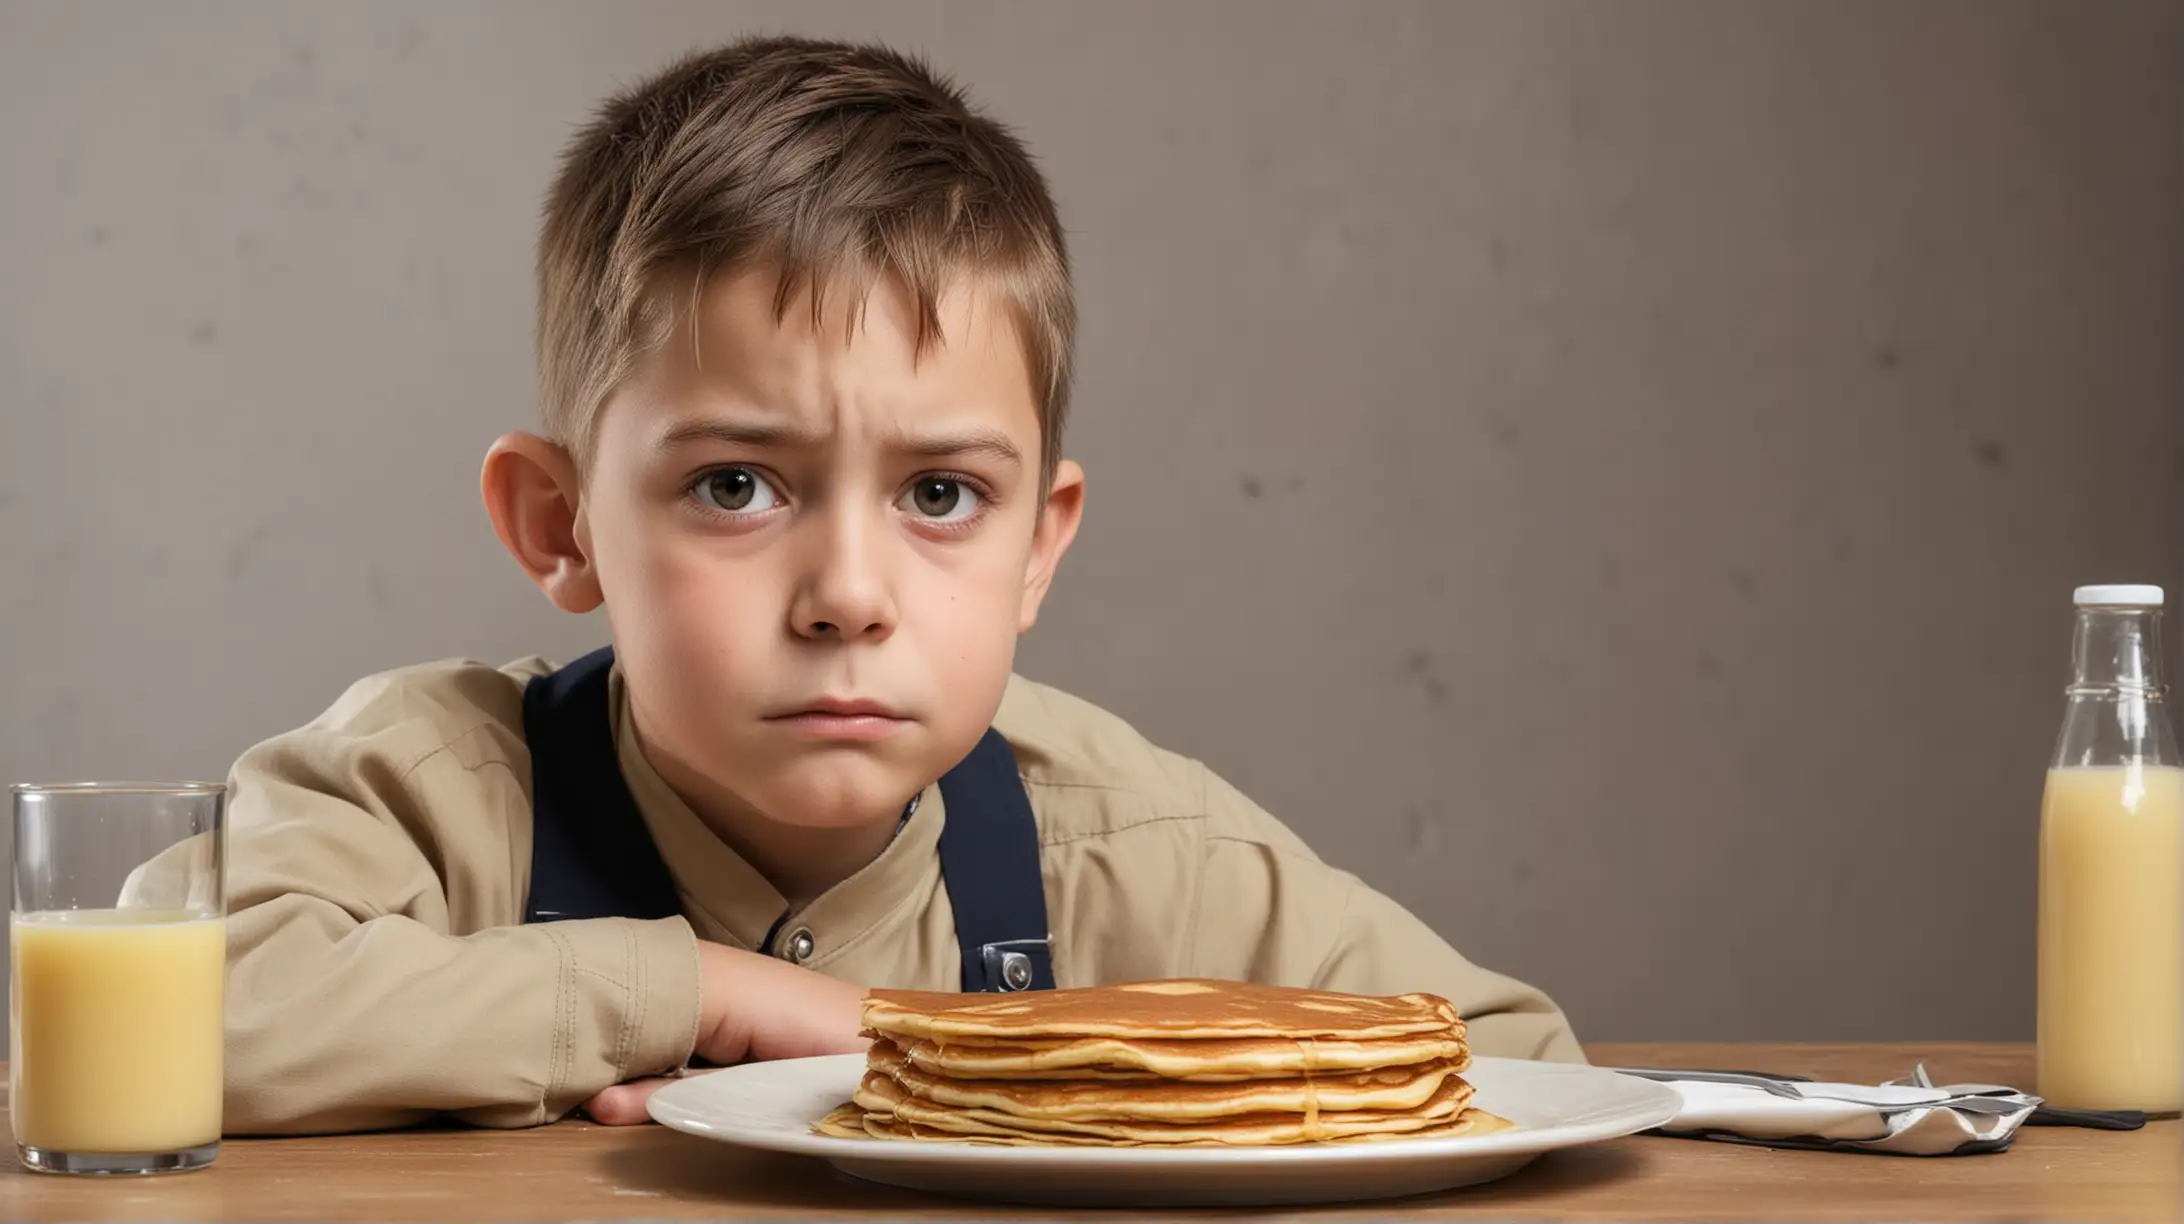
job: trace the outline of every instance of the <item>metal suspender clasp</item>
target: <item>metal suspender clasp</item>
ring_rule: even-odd
[[[1051,951],[1051,936],[1045,938],[1007,941],[980,945],[986,990],[1000,992],[1016,992],[1031,988],[1035,979],[1033,956],[1048,957]]]

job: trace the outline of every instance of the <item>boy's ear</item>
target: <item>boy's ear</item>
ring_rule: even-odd
[[[481,496],[499,539],[531,578],[560,609],[576,613],[590,612],[604,601],[588,552],[589,539],[581,499],[581,485],[576,463],[565,448],[528,432],[503,434],[490,448],[481,473]]]
[[[1047,500],[1041,509],[1028,566],[1020,615],[1020,633],[1032,629],[1061,560],[1075,537],[1083,513],[1085,482],[1083,470],[1074,461],[1062,460],[1058,465]]]

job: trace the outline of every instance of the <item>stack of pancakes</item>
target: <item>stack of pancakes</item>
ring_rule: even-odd
[[[817,1124],[819,1133],[843,1137],[1029,1145],[1137,1146],[1264,1145],[1482,1134],[1508,1127],[1505,1121],[1468,1106],[1474,1090],[1459,1074],[1470,1064],[1463,1023],[1447,1000],[1426,993],[1380,998],[1190,978],[995,996],[880,990],[866,999],[863,1016],[872,1044],[866,1074],[853,1099]]]

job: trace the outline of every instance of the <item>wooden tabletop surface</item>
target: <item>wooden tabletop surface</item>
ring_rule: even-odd
[[[325,1138],[228,1141],[214,1168],[189,1174],[115,1180],[34,1175],[11,1163],[0,1179],[0,1218],[11,1220],[104,1219],[462,1219],[1045,1216],[1094,1213],[980,1205],[850,1181],[815,1160],[745,1151],[656,1127],[612,1128],[572,1122],[521,1132],[444,1129]],[[1929,1159],[1792,1151],[1643,1136],[1550,1154],[1502,1182],[1418,1199],[1301,1210],[1290,1215],[1383,1218],[1642,1219],[2179,1220],[2184,1128],[2169,1120],[2129,1133],[2026,1127],[2007,1153]],[[1602,1045],[1588,1052],[1600,1064],[1759,1069],[1865,1083],[1900,1076],[1921,1058],[1940,1082],[2031,1083],[2029,1045]],[[1197,1211],[1176,1218],[1238,1214]]]

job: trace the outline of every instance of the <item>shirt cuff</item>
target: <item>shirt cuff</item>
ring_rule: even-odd
[[[699,961],[695,933],[680,916],[657,920],[595,919],[540,924],[536,929],[551,933],[561,951],[554,1044],[545,1105],[549,1119],[567,1113],[604,1088],[642,1076],[667,1072],[686,1064],[694,1046],[700,1011]]]

